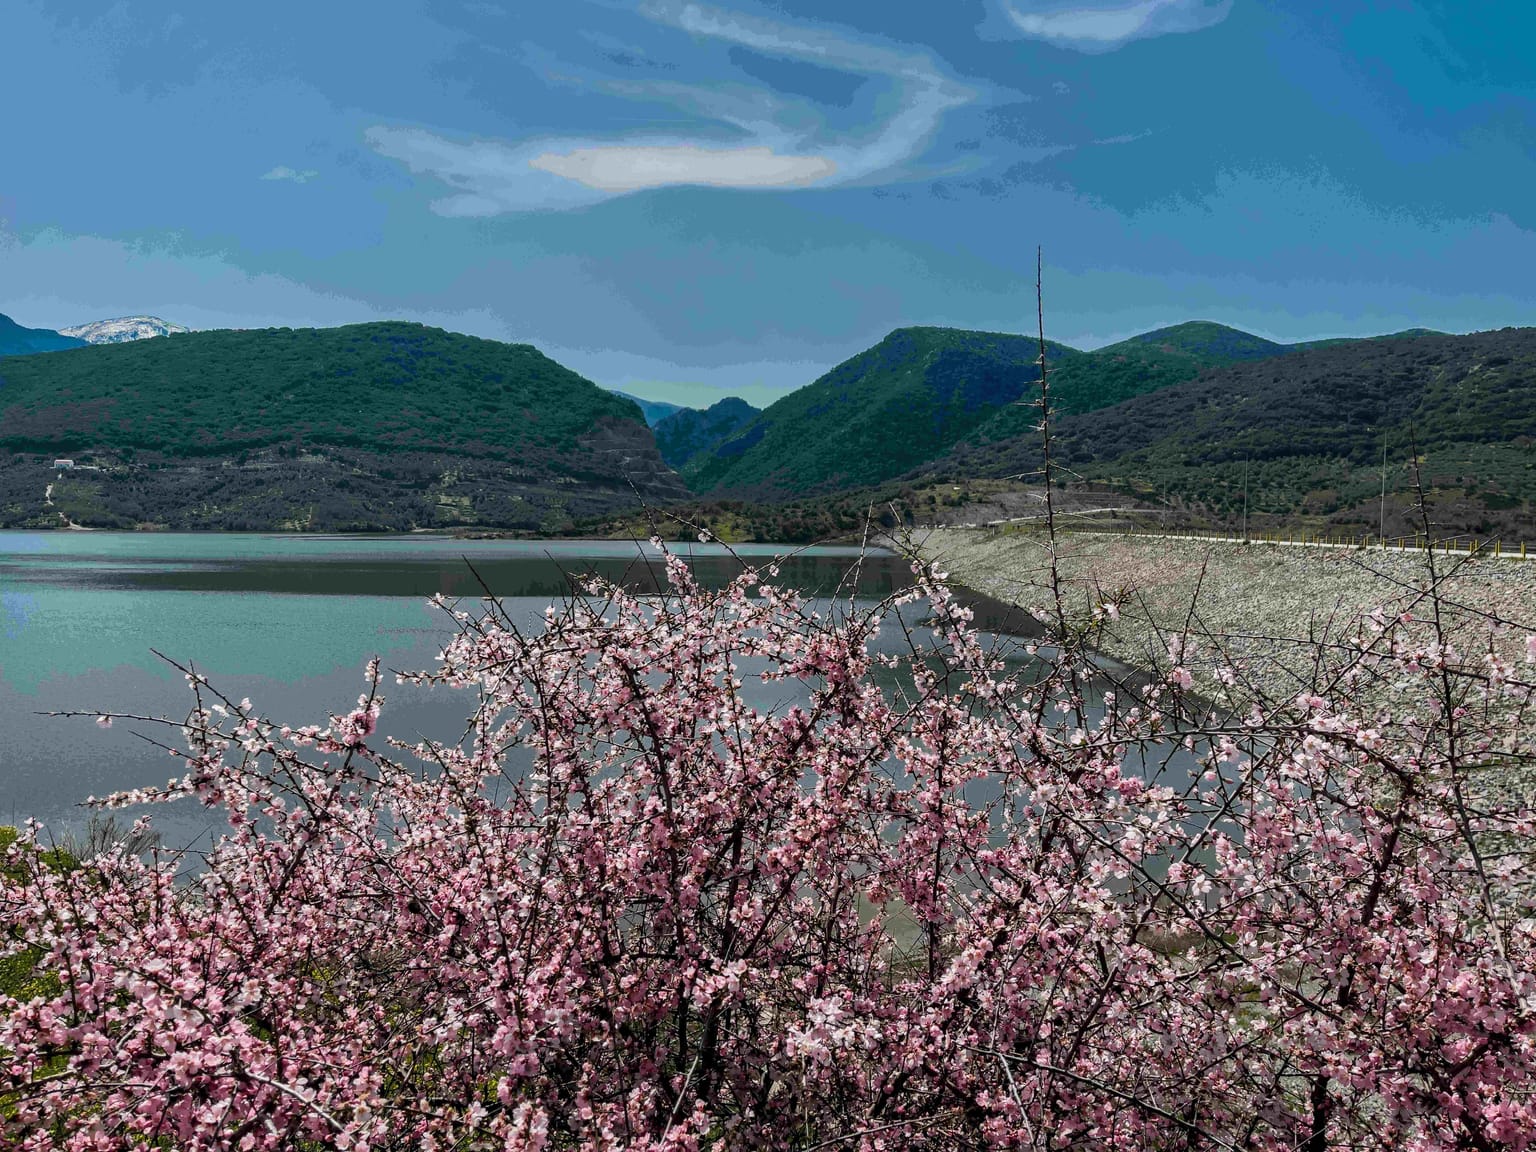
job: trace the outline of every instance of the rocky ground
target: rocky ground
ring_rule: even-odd
[[[1167,634],[1188,630],[1217,638],[1206,644],[1205,687],[1212,687],[1218,647],[1258,671],[1259,683],[1273,693],[1297,690],[1309,676],[1316,646],[1295,641],[1328,641],[1353,628],[1374,608],[1426,618],[1433,612],[1423,593],[1429,582],[1424,555],[1367,549],[1323,549],[1064,532],[1058,536],[1058,566],[1072,611],[1080,620],[1090,617],[1098,605],[1118,602],[1118,614],[1097,646],[1107,654],[1137,667],[1166,662]],[[1524,658],[1526,634],[1536,631],[1536,560],[1439,555],[1443,613],[1451,635],[1464,654],[1487,646],[1492,618],[1513,622],[1495,633],[1492,643],[1511,661]],[[1044,533],[983,529],[933,529],[917,536],[919,550],[963,585],[1026,608],[1049,603],[1049,553]]]

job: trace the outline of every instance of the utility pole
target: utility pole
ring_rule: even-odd
[[[1243,478],[1243,505],[1241,538],[1243,542],[1247,542],[1248,496],[1248,482],[1249,458],[1245,456],[1245,462]]]
[[[1380,505],[1379,541],[1385,541],[1385,504],[1387,461],[1387,446],[1386,437],[1384,432],[1382,450],[1381,492]]]

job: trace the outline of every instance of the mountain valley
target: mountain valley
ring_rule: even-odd
[[[0,524],[332,530],[448,528],[546,533],[639,531],[647,508],[679,510],[727,538],[805,539],[851,532],[875,506],[885,520],[956,522],[970,505],[982,519],[1018,505],[1040,469],[1038,337],[929,327],[903,328],[762,410],[732,396],[703,411],[603,390],[532,349],[392,321],[325,329],[190,332],[152,317],[124,317],[55,333],[0,320],[0,452]],[[1191,525],[1298,522],[1410,532],[1413,484],[1426,488],[1445,532],[1526,533],[1536,495],[1536,329],[1455,336],[1418,329],[1382,337],[1282,344],[1215,323],[1192,320],[1088,351],[1046,342],[1059,480]]]

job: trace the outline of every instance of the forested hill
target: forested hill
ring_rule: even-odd
[[[1039,419],[1035,409],[1017,402],[1038,379],[1039,342],[1036,337],[927,327],[897,329],[877,345],[774,404],[722,441],[680,453],[665,442],[697,491],[773,499],[828,492],[890,480],[939,457],[961,440],[1004,441],[1022,433]],[[1047,342],[1056,403],[1063,412],[1088,412],[1193,378],[1212,368],[1287,353],[1292,348],[1214,322],[1194,321],[1142,334],[1090,353]]]
[[[116,523],[126,520],[198,526],[419,526],[446,522],[550,527],[569,516],[633,504],[632,483],[654,500],[685,494],[680,482],[661,461],[638,408],[526,346],[473,338],[409,323],[388,322],[332,328],[197,332],[0,361],[0,447],[13,453],[78,458],[104,469],[93,478],[69,477],[61,493],[90,481],[100,490],[83,514]],[[3,494],[6,523],[37,515],[36,503],[11,479]],[[178,496],[167,478],[194,475]],[[205,516],[186,506],[194,497],[215,510]],[[131,493],[145,485],[155,490],[137,501]]]
[[[738,432],[762,411],[737,397],[727,397],[704,409],[679,408],[653,424],[659,450],[669,465],[680,470],[693,460],[711,452]]]
[[[0,313],[0,356],[6,357],[27,355],[85,347],[88,342],[48,329],[35,329],[22,326],[6,315]]]
[[[1066,415],[1055,424],[1057,458],[1082,477],[1111,482],[1123,490],[1230,516],[1242,499],[1246,471],[1250,511],[1290,516],[1303,513],[1376,526],[1385,448],[1389,493],[1401,527],[1412,482],[1408,462],[1416,443],[1424,483],[1435,492],[1436,514],[1448,529],[1488,532],[1531,514],[1536,486],[1536,330],[1526,327],[1467,335],[1415,334],[1336,343],[1229,366],[1095,412]],[[1032,432],[999,442],[970,438],[929,471],[934,476],[1007,476],[1039,467],[1038,434]]]
[[[1133,349],[1151,348],[1168,354],[1185,356],[1208,365],[1224,364],[1268,358],[1291,350],[1292,346],[1268,340],[1244,331],[1210,321],[1190,321],[1184,323],[1147,332],[1098,350],[1102,352],[1121,352]]]
[[[1272,342],[1237,329],[1206,321],[1194,321],[1148,332],[1090,352],[1055,358],[1049,363],[1054,407],[1062,415],[1097,410],[1198,377],[1203,372],[1233,364],[1285,355],[1293,346]],[[1039,420],[1037,408],[1013,404],[996,412],[967,438],[982,443],[1005,441],[1028,433]]]
[[[897,329],[873,347],[840,364],[819,379],[772,404],[704,456],[695,458],[683,471],[697,492],[728,491],[758,498],[833,491],[884,481],[938,457],[1004,406],[1018,401],[1031,381],[1038,379],[1038,341],[1024,336],[929,327]],[[1051,344],[1052,357],[1082,355],[1064,346]]]
[[[68,356],[27,357],[0,362],[0,446],[58,452],[129,447],[181,458],[291,442],[390,449],[456,450],[475,455],[518,458],[529,449],[563,450],[600,419],[643,422],[635,404],[608,393],[530,347],[473,338],[409,323],[386,322],[325,329],[219,330],[79,349]]]

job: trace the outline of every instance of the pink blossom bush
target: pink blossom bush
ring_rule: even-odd
[[[195,678],[183,779],[115,802],[192,800],[221,810],[228,828],[196,870],[169,856],[116,851],[61,867],[34,826],[4,854],[0,915],[10,952],[34,957],[44,991],[6,1000],[0,1032],[0,1139],[14,1149],[935,1149],[1524,1149],[1536,1145],[1536,923],[1524,888],[1534,830],[1529,802],[1488,775],[1529,757],[1528,688],[1512,667],[1459,657],[1413,621],[1375,621],[1348,643],[1318,648],[1314,680],[1283,702],[1239,697],[1241,670],[1219,665],[1228,699],[1192,699],[1190,667],[1221,655],[1179,636],[1163,674],[1142,682],[1108,683],[1086,647],[1115,613],[1057,605],[1055,643],[1023,668],[1000,660],[934,574],[874,612],[830,615],[748,572],[723,591],[706,591],[671,557],[669,595],[643,598],[597,583],[529,635],[493,609],[464,615],[430,682],[464,690],[472,716],[462,737],[408,747],[378,740],[382,677],[371,665],[365,696],[326,726],[285,727]],[[751,676],[801,690],[802,703],[770,711],[747,706],[742,683]],[[887,654],[920,599],[933,616],[898,659]]]

